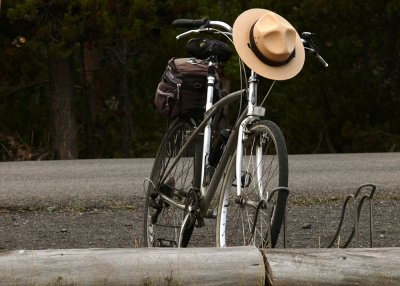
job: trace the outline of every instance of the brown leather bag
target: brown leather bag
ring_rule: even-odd
[[[160,113],[169,118],[184,117],[190,114],[191,117],[200,117],[204,114],[207,92],[207,67],[204,61],[198,60],[191,58],[173,58],[169,60],[168,65],[157,88],[154,102],[156,107]],[[214,94],[218,94],[217,88],[216,91]]]

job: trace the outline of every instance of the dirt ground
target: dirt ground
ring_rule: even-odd
[[[0,210],[0,251],[7,251],[21,249],[40,249],[89,248],[118,248],[143,247],[143,201],[138,199],[134,205],[98,209],[94,208],[88,209],[81,207],[58,209],[50,207],[44,207],[34,210],[12,210],[4,209]],[[288,203],[287,218],[286,247],[293,248],[311,248],[326,247],[331,240],[336,230],[341,212],[342,200],[336,200],[304,201],[293,199]],[[400,199],[396,198],[376,198],[373,202],[373,247],[400,247]],[[207,227],[195,230],[190,246],[214,246],[214,221],[206,221]],[[369,207],[366,203],[363,208],[359,228],[359,244],[355,238],[349,247],[369,247]],[[350,234],[353,221],[352,211],[349,210],[346,214],[344,225],[340,235],[340,245],[344,243]],[[282,247],[283,235],[281,237],[278,247]]]

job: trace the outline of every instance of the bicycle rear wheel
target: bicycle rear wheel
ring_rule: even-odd
[[[278,192],[274,206],[268,209],[267,199],[275,187],[288,187],[288,161],[286,145],[283,135],[278,126],[270,121],[259,121],[249,126],[246,138],[243,142],[243,154],[237,154],[242,159],[242,178],[235,178],[235,155],[231,160],[226,169],[218,205],[218,211],[216,233],[217,246],[223,247],[253,244],[259,247],[269,247],[268,240],[269,235],[272,248],[276,245],[282,224],[284,219],[287,196],[287,192]],[[241,184],[241,196],[237,197],[236,184]]]
[[[195,198],[193,194],[193,189],[199,189],[200,185],[202,144],[202,140],[194,140],[178,160],[176,164],[168,174],[165,174],[170,168],[177,155],[188,139],[194,130],[195,124],[194,120],[175,119],[171,124],[162,141],[155,159],[147,189],[146,196],[144,219],[144,245],[150,247],[177,247],[181,246],[186,247],[189,242],[195,223],[195,216],[189,215],[186,221],[181,239],[181,245],[179,245],[179,237],[182,224],[187,213],[187,208],[178,207],[162,198],[160,195],[161,192],[165,197],[182,206],[187,206],[191,204]]]

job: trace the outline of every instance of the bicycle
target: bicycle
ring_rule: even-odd
[[[208,66],[207,87],[207,99],[204,116],[201,120],[194,118],[176,118],[170,125],[159,147],[147,186],[144,222],[144,245],[151,247],[184,247],[188,246],[194,227],[203,227],[206,219],[216,219],[216,245],[220,247],[251,244],[260,247],[275,247],[284,221],[288,189],[288,158],[285,140],[280,128],[270,120],[260,120],[265,114],[265,109],[262,105],[272,89],[274,81],[260,104],[257,104],[258,73],[251,69],[246,87],[227,95],[213,103],[214,85],[217,77],[216,72],[219,63],[218,55],[214,53],[204,59]],[[191,29],[175,37],[179,39],[195,34],[211,32],[221,34],[231,41],[233,28],[224,22],[205,19],[190,20],[185,18],[173,21],[174,26]],[[241,112],[236,121],[230,129],[222,129],[218,127],[223,109],[226,105],[242,100],[243,95],[247,95],[247,105]],[[301,41],[305,50],[311,52],[323,65],[328,65],[318,53],[312,40],[313,33],[302,33]],[[219,190],[218,205],[214,207],[211,202]],[[246,76],[243,62],[240,60],[241,74]]]

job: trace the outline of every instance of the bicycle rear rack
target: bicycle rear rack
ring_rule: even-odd
[[[372,201],[376,188],[375,184],[367,183],[359,186],[355,193],[347,195],[343,205],[338,227],[333,238],[329,244],[328,244],[327,248],[333,247],[335,245],[335,241],[338,248],[345,248],[349,246],[349,245],[355,236],[357,244],[361,243],[360,242],[359,234],[360,218],[361,212],[363,205],[366,200],[369,202],[369,233],[370,247],[373,248],[373,216]],[[354,202],[353,203],[353,223],[352,230],[350,235],[346,241],[341,247],[340,242],[340,233],[343,223],[347,207],[350,201]]]

